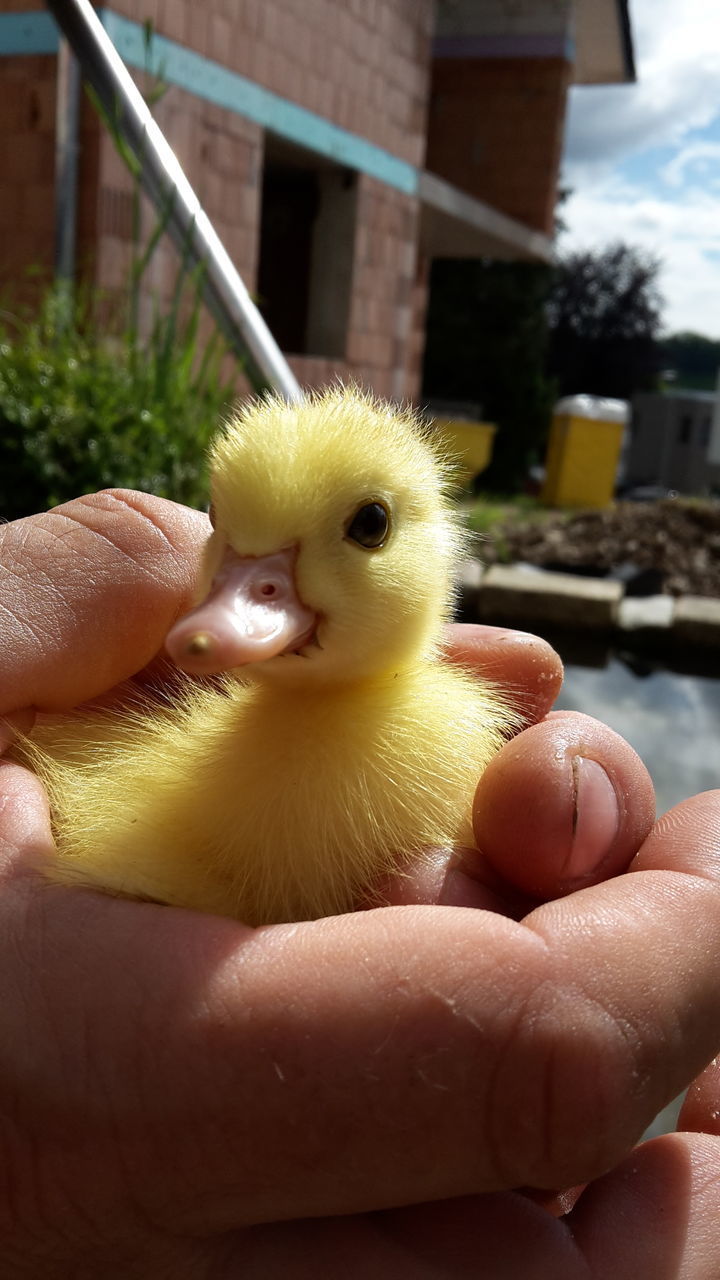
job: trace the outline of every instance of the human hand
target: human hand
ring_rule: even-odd
[[[5,994],[0,1008],[5,1136],[0,1259],[7,1274],[22,1276],[251,1276],[332,1274],[341,1256],[344,1276],[463,1276],[496,1256],[494,1275],[583,1275],[567,1268],[608,1244],[601,1225],[627,1204],[627,1184],[613,1203],[598,1182],[573,1211],[588,1244],[574,1251],[565,1228],[511,1186],[555,1187],[585,1181],[615,1166],[655,1112],[701,1068],[717,1047],[720,820],[717,800],[701,798],[643,842],[634,873],[538,908],[519,923],[496,912],[409,905],[307,924],[251,930],[225,920],[48,885],[36,873],[52,846],[38,783],[13,765],[0,770],[2,870],[0,949]],[[153,499],[100,496],[56,515],[3,530],[10,624],[0,684],[7,708],[57,709],[99,695],[150,661],[190,591],[203,520]],[[518,871],[530,859],[544,866],[543,897],[567,890],[578,754],[603,764],[618,794],[630,790],[604,854],[604,869],[622,870],[648,826],[648,784],[631,752],[583,718],[556,717],[516,738],[478,789],[478,810],[492,850],[487,864],[443,869],[437,896],[522,912],[533,889]],[[494,675],[525,686],[538,716],[550,702],[559,668],[542,643],[485,636],[484,657]],[[537,803],[511,825],[505,865],[491,833],[530,776]],[[702,1203],[698,1191],[663,1220],[671,1225]],[[713,1163],[704,1145],[691,1154],[700,1173]],[[586,845],[581,882],[593,878]],[[391,1206],[442,1200],[415,1210]],[[547,1266],[533,1272],[533,1251]]]

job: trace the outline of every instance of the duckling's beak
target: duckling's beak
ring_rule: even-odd
[[[281,654],[296,651],[311,640],[317,623],[317,615],[303,604],[297,592],[294,577],[296,548],[288,548],[270,555],[258,557],[240,557],[229,547],[204,601],[178,621],[167,635],[166,648],[178,667],[192,675],[211,675],[252,663],[262,662]]]

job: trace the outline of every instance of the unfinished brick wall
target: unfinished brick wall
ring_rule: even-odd
[[[252,291],[255,281],[259,212],[259,178],[262,148],[262,129],[242,117],[199,99],[176,87],[171,87],[153,113],[174,149],[190,181],[243,280]],[[102,288],[119,291],[126,287],[133,250],[133,199],[134,181],[108,134],[101,134],[96,192],[97,210],[95,280]],[[143,278],[147,317],[154,305],[168,303],[172,298],[181,256],[166,235],[155,252]],[[141,215],[143,240],[157,223],[159,214],[143,199]]]
[[[416,200],[363,175],[360,180],[358,194],[358,222],[354,258],[354,286],[348,326],[346,357],[343,361],[307,356],[290,356],[290,364],[303,385],[319,387],[338,377],[355,379],[380,395],[397,399],[414,399],[419,394],[422,352],[418,328],[424,321],[427,284],[422,272],[418,278],[417,245],[418,204]]]
[[[54,235],[54,175],[56,58],[48,56],[0,58],[0,134],[3,144],[3,155],[0,170],[0,287],[12,285],[13,298],[23,300],[33,295],[37,287],[26,275],[27,268],[40,268],[45,275],[52,270]]]
[[[352,376],[382,395],[413,398],[419,391],[421,352],[420,317],[424,317],[426,281],[417,279],[416,249],[418,210],[417,200],[362,174],[358,179],[357,222],[353,268],[353,287],[344,360],[290,353],[290,363],[303,386],[324,386],[334,378]],[[262,130],[242,118],[172,87],[155,113],[250,292],[256,288],[263,139]],[[132,179],[109,138],[102,137],[99,146],[96,280],[104,289],[121,293],[127,281],[132,255]],[[164,243],[157,249],[146,275],[146,325],[156,301],[170,301],[180,258],[171,243]],[[156,214],[144,201],[142,216],[145,233],[154,223]]]
[[[428,130],[427,167],[447,180],[523,222],[547,234],[552,234],[570,66],[563,58],[452,58],[435,59]]]
[[[417,256],[415,278],[412,287],[411,326],[406,353],[406,395],[415,402],[419,399],[422,385],[423,365],[426,341],[426,325],[429,294],[431,261],[426,254],[419,252]]]
[[[137,22],[149,20],[160,33],[357,134],[417,166],[423,163],[434,0],[191,0],[114,0],[113,10]]]
[[[139,23],[149,20],[158,32],[365,138],[411,164],[423,164],[433,2],[424,0],[202,0],[117,0],[112,10]],[[424,315],[426,287],[417,277],[417,199],[359,173],[351,300],[344,358],[290,354],[291,362],[303,384],[319,386],[337,376],[354,376],[384,395],[413,396],[419,387],[420,317]],[[171,84],[154,112],[247,287],[256,291],[265,136],[258,124]],[[12,192],[0,213],[13,236],[7,266],[16,277],[18,261],[52,263],[55,58],[0,58],[0,74],[23,85],[22,106],[18,97],[3,129],[13,149]],[[104,128],[86,104],[82,116],[77,261],[105,293],[109,312],[126,291],[133,250],[133,181]],[[172,299],[179,258],[169,241],[158,248],[144,277],[141,321],[147,330],[155,307]],[[142,222],[144,236],[155,223],[156,214],[143,199]],[[28,10],[38,9],[37,0],[22,0]],[[43,100],[39,113],[30,104]],[[144,75],[134,76],[147,89]],[[206,317],[203,333],[212,331]]]
[[[416,273],[418,205],[415,199],[365,176],[361,181],[358,199],[358,226],[355,257],[355,283],[349,330],[348,363],[355,375],[368,382],[381,394],[401,398],[414,392],[408,381],[408,353],[412,322],[413,287]]]

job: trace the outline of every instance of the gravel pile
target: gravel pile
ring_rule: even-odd
[[[676,499],[649,503],[618,503],[608,510],[553,515],[522,523],[509,522],[496,528],[481,548],[481,557],[486,564],[524,562],[553,569],[622,578],[630,595],[658,593],[720,597],[720,504]]]

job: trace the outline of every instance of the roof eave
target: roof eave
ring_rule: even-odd
[[[628,84],[637,81],[629,5],[629,0],[575,0],[575,60],[573,76],[574,83],[584,85]]]
[[[637,83],[637,76],[629,8],[629,0],[618,0],[619,19],[627,83]]]
[[[553,253],[553,244],[550,238],[462,191],[434,174],[424,171],[420,175],[418,193],[421,203],[421,220],[420,235],[422,248],[431,258],[486,258],[544,263],[550,263]]]

